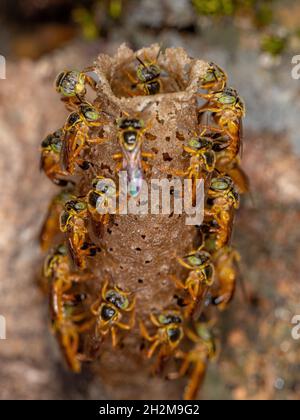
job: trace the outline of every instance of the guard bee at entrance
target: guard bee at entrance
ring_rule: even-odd
[[[155,60],[151,60],[146,57],[143,59],[137,56],[136,59],[139,64],[136,71],[136,80],[130,73],[126,72],[128,77],[132,83],[132,88],[141,90],[145,95],[154,95],[160,93],[162,89],[162,85],[160,77],[161,75],[161,69],[157,62],[161,51],[160,49]],[[134,95],[130,92],[128,92],[130,96]]]
[[[143,61],[138,56],[137,59],[140,64],[137,69],[137,77],[139,81],[139,85],[141,86],[143,90],[146,95],[152,95],[160,93],[161,89],[161,83],[160,79],[161,71],[160,67],[154,62],[148,61]]]
[[[141,191],[144,177],[144,171],[148,171],[149,166],[143,159],[154,157],[152,153],[145,153],[141,150],[144,139],[144,133],[148,129],[144,127],[144,123],[142,120],[131,118],[125,118],[118,121],[119,135],[119,142],[122,152],[112,156],[116,160],[121,160],[117,166],[118,171],[123,170],[127,172],[128,190],[129,195],[134,198],[138,197]]]

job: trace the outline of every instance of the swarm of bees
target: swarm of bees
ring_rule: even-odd
[[[245,114],[245,106],[237,91],[227,86],[227,74],[215,63],[210,63],[204,76],[200,79],[197,93],[199,130],[185,140],[182,147],[187,163],[187,170],[171,172],[172,176],[187,178],[192,181],[194,195],[197,180],[205,179],[208,186],[205,201],[204,223],[197,229],[197,246],[191,244],[190,253],[176,256],[175,263],[184,275],[169,275],[169,281],[177,289],[178,305],[168,306],[160,312],[151,312],[148,319],[139,319],[135,309],[139,294],[122,289],[110,278],[104,278],[97,296],[91,296],[87,285],[96,279],[91,268],[92,261],[105,251],[100,234],[96,244],[91,234],[91,222],[96,223],[99,232],[114,217],[109,213],[118,194],[113,175],[111,180],[95,170],[93,164],[86,159],[86,151],[94,147],[101,149],[109,140],[105,136],[105,126],[113,124],[116,132],[115,174],[122,170],[127,173],[130,186],[128,193],[129,197],[138,199],[142,182],[154,163],[154,155],[143,151],[144,136],[151,128],[151,124],[123,111],[115,115],[109,115],[102,109],[97,101],[87,101],[87,90],[97,91],[98,81],[91,67],[82,71],[64,71],[59,74],[54,85],[66,107],[71,113],[62,127],[46,137],[41,146],[41,168],[54,184],[63,188],[51,202],[40,236],[41,248],[48,252],[43,269],[42,287],[49,297],[52,329],[59,343],[67,365],[73,372],[80,372],[82,363],[91,357],[85,353],[86,334],[101,342],[110,336],[113,348],[118,346],[123,336],[135,329],[139,330],[146,359],[153,360],[152,373],[173,380],[189,375],[183,399],[195,399],[205,375],[208,362],[216,358],[218,345],[213,332],[214,321],[210,322],[205,314],[206,307],[225,310],[233,298],[239,273],[238,266],[240,254],[230,245],[235,214],[239,206],[241,194],[249,191],[249,182],[240,165],[240,156],[242,148],[242,120]],[[136,56],[136,76],[126,73],[133,90],[129,96],[163,94],[164,90],[158,53],[156,60],[152,60],[147,57]],[[79,195],[77,185],[84,179],[87,193]],[[104,136],[98,138],[100,128]]]

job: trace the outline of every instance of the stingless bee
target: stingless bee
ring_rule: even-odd
[[[134,327],[135,321],[135,314],[134,310],[135,306],[135,297],[130,304],[129,297],[130,293],[125,292],[116,286],[112,288],[108,288],[109,283],[107,279],[102,288],[101,295],[101,299],[98,299],[91,307],[91,312],[96,318],[96,335],[106,336],[110,332],[111,334],[113,347],[116,347],[118,341],[117,338],[117,329],[129,331]],[[131,312],[132,314],[128,324],[121,322],[122,319],[125,314]]]
[[[213,200],[222,199],[226,199],[227,204],[234,207],[235,209],[239,209],[239,194],[237,193],[235,185],[232,179],[228,176],[224,176],[220,174],[220,175],[212,179],[209,191],[208,192],[208,197]]]
[[[86,268],[86,257],[94,257],[100,250],[96,245],[88,241],[88,230],[86,225],[88,217],[88,207],[85,201],[78,199],[74,199],[65,203],[64,209],[60,216],[60,228],[62,232],[67,233],[68,241],[67,241],[69,250],[74,264],[81,269]]]
[[[146,95],[154,95],[160,93],[161,89],[161,83],[160,79],[161,71],[160,67],[158,66],[156,62],[160,53],[160,50],[157,57],[154,62],[148,61],[143,61],[138,57],[136,57],[139,63],[140,63],[137,69],[137,77],[139,82],[139,86],[141,86],[143,90]]]
[[[61,153],[63,142],[63,130],[57,130],[52,134],[48,135],[43,141],[41,145],[41,150],[40,169],[44,171],[47,177],[56,185],[61,186],[65,186],[68,184],[68,180],[62,178],[68,175],[61,167],[60,163]]]
[[[116,186],[113,180],[106,178],[102,176],[97,176],[92,182],[92,190],[88,193],[86,201],[88,205],[88,209],[94,219],[95,220],[105,225],[108,224],[111,214],[115,211],[117,194]]]
[[[190,155],[190,160],[188,168],[185,170],[177,170],[167,169],[166,172],[177,177],[186,177],[192,181],[191,188],[193,202],[195,205],[197,192],[197,181],[206,179],[208,175],[214,171],[216,164],[216,160],[215,145],[217,140],[215,140],[214,136],[217,132],[219,136],[218,143],[222,144],[220,134],[220,130],[213,127],[204,127],[200,134],[194,133],[195,136],[189,139],[183,147],[184,151]]]
[[[69,109],[73,109],[77,105],[84,101],[87,91],[86,87],[90,86],[95,92],[97,83],[97,81],[87,74],[95,69],[89,68],[81,72],[76,70],[66,71],[60,72],[56,78],[55,83],[56,91],[61,95],[62,99],[66,104]]]
[[[142,337],[151,343],[152,343],[147,353],[147,358],[152,358],[156,350],[160,347],[156,363],[153,369],[153,373],[158,373],[162,370],[162,365],[174,352],[184,337],[183,326],[183,318],[179,310],[167,309],[156,315],[152,313],[150,315],[150,319],[152,323],[157,329],[156,335],[151,336],[149,333],[143,322],[140,322],[140,329]]]
[[[216,287],[212,289],[213,302],[221,311],[226,309],[233,297],[235,292],[238,273],[238,264],[241,258],[239,253],[234,249],[230,247],[226,246],[216,252],[213,257],[216,273],[217,282],[215,283]]]
[[[211,62],[205,74],[200,80],[200,85],[202,89],[206,90],[211,93],[212,92],[214,92],[223,91],[227,83],[227,78],[228,80],[226,73],[219,66],[212,62]]]
[[[194,343],[193,347],[189,352],[184,352],[181,350],[176,351],[175,358],[182,359],[183,361],[180,370],[176,373],[172,373],[168,375],[168,379],[177,379],[186,375],[191,365],[193,365],[193,369],[184,393],[184,400],[192,400],[196,399],[200,387],[203,382],[206,372],[208,361],[216,357],[216,347],[215,340],[210,329],[206,323],[197,322],[195,325],[195,332],[186,327],[185,332],[186,335],[192,343]]]
[[[161,92],[162,84],[160,79],[161,73],[161,68],[158,66],[157,61],[161,52],[160,49],[155,60],[151,60],[147,58],[143,60],[139,57],[135,57],[139,64],[136,71],[136,76],[137,80],[129,73],[127,71],[127,75],[132,83],[132,87],[135,89],[137,88],[141,90],[145,95],[153,95],[157,94]]]
[[[189,270],[189,274],[184,282],[174,275],[170,277],[178,289],[187,290],[190,296],[191,300],[185,311],[185,316],[188,317],[198,309],[197,307],[200,302],[205,296],[208,290],[213,285],[215,272],[210,253],[204,250],[202,244],[200,247],[182,258],[177,258],[177,259],[181,266]]]
[[[54,197],[49,206],[47,215],[43,224],[40,234],[40,244],[43,251],[46,251],[49,247],[53,246],[53,242],[60,232],[59,222],[60,216],[66,202],[74,198],[75,198],[71,190],[66,189],[62,191]]]
[[[234,159],[231,158],[230,153],[229,156],[225,148],[225,150],[219,153],[218,153],[217,157],[216,168],[219,172],[228,175],[232,179],[236,186],[240,194],[249,192],[250,188],[250,182],[248,176],[242,168],[240,164],[240,160],[238,156]]]
[[[63,129],[64,135],[64,139],[62,149],[62,156],[61,160],[63,169],[69,174],[73,174],[75,168],[75,164],[79,165],[82,169],[86,169],[89,167],[89,163],[80,158],[80,154],[86,145],[101,144],[105,142],[105,139],[91,136],[92,129],[100,127],[103,125],[103,120],[101,120],[101,113],[92,105],[86,102],[79,104],[78,112],[71,113],[67,120]]]
[[[240,150],[242,141],[242,119],[245,115],[245,106],[243,101],[239,96],[236,90],[232,88],[226,88],[218,92],[214,92],[206,94],[198,94],[203,98],[208,100],[208,103],[199,109],[199,113],[202,114],[205,112],[211,112],[216,123],[224,132],[224,134],[230,136],[230,141],[226,151],[232,160],[237,156]]]
[[[209,249],[211,249],[215,251],[222,248],[223,246],[227,245],[231,237],[234,214],[234,210],[239,207],[239,195],[231,178],[227,176],[220,175],[217,177],[212,179],[211,185],[208,194],[208,199],[213,202],[205,209],[205,226],[208,226],[209,236],[205,239]],[[212,233],[214,237],[211,236]]]
[[[73,372],[80,372],[81,368],[81,364],[78,358],[79,340],[79,334],[90,328],[90,324],[87,319],[88,315],[87,311],[78,310],[77,304],[78,300],[70,291],[74,283],[84,282],[91,278],[89,274],[72,272],[66,246],[64,245],[59,245],[52,251],[46,259],[44,266],[44,276],[48,283],[50,308],[53,332],[57,336],[68,366]]]
[[[152,153],[145,153],[141,151],[143,140],[143,135],[147,129],[144,125],[143,121],[138,119],[124,118],[118,121],[119,135],[119,142],[122,152],[114,155],[113,158],[116,160],[121,160],[117,166],[117,170],[123,170],[127,172],[129,189],[129,195],[136,199],[141,192],[144,172],[148,170],[150,166],[142,159],[154,157]]]
[[[210,137],[206,137],[203,132],[200,137],[196,137],[189,140],[186,146],[184,146],[184,150],[188,153],[193,157],[196,157],[201,167],[207,172],[213,172],[215,167],[216,159],[215,153],[213,150],[213,141]]]

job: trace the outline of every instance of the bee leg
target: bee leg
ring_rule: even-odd
[[[219,113],[221,112],[220,108],[215,107],[217,108],[210,107],[209,105],[207,106],[205,105],[197,110],[199,111],[197,112],[201,113],[208,112],[215,113]]]
[[[90,320],[77,327],[78,332],[81,333],[85,332],[89,330],[90,330],[90,328],[94,326],[95,322],[95,320]]]
[[[102,289],[101,294],[103,301],[107,300],[106,299],[106,294],[108,286],[108,279],[106,279]]]
[[[61,100],[64,104],[67,110],[71,112],[77,111],[77,106],[76,101],[75,101],[70,98],[68,98],[62,97]]]
[[[192,400],[196,399],[198,391],[200,387],[202,382],[203,382],[206,370],[206,363],[202,361],[198,361],[196,365],[189,381],[187,385],[185,390],[183,399],[186,400]]]
[[[116,168],[116,172],[118,172],[122,170],[123,166],[122,162],[118,162],[120,163],[117,163]]]
[[[203,125],[200,127],[204,129],[203,130],[201,133],[202,136],[206,134],[209,131],[211,131],[215,133],[220,133],[218,134],[224,133],[224,129],[211,126],[207,125]]]
[[[175,380],[180,378],[184,376],[187,372],[190,366],[190,361],[187,356],[189,355],[182,355],[184,356],[180,358],[184,358],[184,360],[181,366],[179,371],[168,374],[167,378],[171,380]]]
[[[158,355],[156,361],[152,367],[152,373],[155,375],[159,375],[162,373],[164,365],[169,358],[171,354],[171,351],[166,349],[166,346],[163,345],[160,350]]]
[[[75,148],[73,155],[73,161],[77,160],[76,159],[79,155],[83,149],[85,144],[85,140],[86,140],[85,136],[79,134],[77,139],[76,137]]]
[[[101,218],[101,222],[103,225],[107,225],[109,222],[110,218],[110,214],[108,213],[107,213]]]
[[[186,288],[185,284],[177,277],[173,275],[171,275],[170,278],[170,280],[174,282],[176,286],[176,288],[185,290]]]
[[[100,315],[98,314],[100,303],[100,301],[99,300],[95,301],[91,306],[90,309],[91,313],[95,316],[96,316]]]
[[[137,86],[138,84],[138,80],[133,77],[128,71],[123,70],[123,72],[128,78],[133,85]]]
[[[66,353],[66,358],[69,365],[72,371],[76,373],[79,373],[81,369],[81,364],[77,358],[76,358],[79,345],[79,338],[77,332],[73,330],[67,333],[67,334],[63,336],[62,343]]]
[[[127,331],[131,329],[132,327],[131,325],[119,322],[116,322],[115,325],[119,327],[119,328],[123,330],[127,330]]]
[[[156,334],[155,336],[150,336],[148,332],[148,331],[143,323],[144,322],[140,322],[140,331],[143,338],[150,342],[152,342],[156,340],[157,338]]]
[[[111,328],[112,344],[112,345],[114,349],[117,345],[117,333],[115,327],[113,327]]]
[[[148,359],[152,358],[153,355],[160,344],[160,343],[159,339],[156,339],[153,343],[148,351],[147,356]]]
[[[148,163],[144,161],[142,163],[142,169],[143,169],[145,173],[149,172],[151,168],[151,165]]]
[[[175,177],[184,177],[188,175],[189,174],[189,170],[187,171],[179,170],[175,170],[171,168],[164,169],[160,168],[158,169],[163,173],[168,174],[166,175],[171,175]]]
[[[213,94],[209,93],[197,93],[197,97],[198,96],[204,99],[209,100],[213,97]]]
[[[90,76],[85,75],[85,80],[88,85],[95,91],[96,91],[97,84],[96,80],[95,80]],[[96,69],[88,68],[86,70],[91,72]]]
[[[194,284],[193,285],[189,285],[188,290],[191,297],[193,301],[196,301],[198,299],[199,295],[200,284],[200,280],[196,280]]]
[[[116,153],[118,154],[114,154],[112,157],[114,160],[118,160],[123,159],[123,155],[121,153]]]
[[[95,138],[90,138],[86,141],[90,144],[102,144],[108,141],[108,139],[104,138],[97,137]]]
[[[148,158],[153,159],[154,158],[154,154],[153,153],[143,152],[142,155],[143,158]]]
[[[134,298],[131,304],[126,308],[126,312],[131,312],[134,308],[136,303],[136,299]]]

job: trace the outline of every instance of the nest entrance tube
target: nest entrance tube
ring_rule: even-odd
[[[80,294],[86,296],[77,305],[89,322],[82,327],[75,303],[74,314],[65,310],[70,301],[64,302],[66,294],[58,295],[63,309],[60,317],[53,311],[58,333],[66,339],[66,322],[78,336],[78,347],[72,357],[77,361],[92,361],[92,368],[100,377],[109,397],[116,399],[180,399],[186,379],[166,380],[176,377],[181,363],[185,360],[200,371],[212,354],[212,341],[204,324],[196,315],[205,304],[211,284],[216,283],[213,258],[219,258],[216,252],[211,253],[203,239],[211,230],[215,232],[219,225],[213,218],[221,200],[216,199],[218,205],[209,204],[206,230],[186,223],[186,214],[173,212],[154,214],[150,212],[143,214],[116,214],[101,218],[95,209],[105,194],[99,186],[100,180],[109,179],[119,185],[119,174],[122,168],[128,174],[141,174],[149,187],[154,179],[159,182],[188,179],[194,182],[197,176],[204,180],[205,202],[214,176],[218,178],[220,172],[214,170],[217,160],[213,145],[217,137],[220,142],[220,133],[214,129],[204,130],[199,115],[199,89],[211,68],[206,62],[190,58],[182,48],[169,48],[162,52],[157,44],[135,52],[122,44],[115,56],[99,55],[93,70],[97,75],[96,99],[91,105],[92,111],[82,117],[79,135],[87,141],[82,150],[78,148],[76,133],[71,147],[76,157],[74,165],[75,184],[72,188],[72,203],[64,203],[64,234],[62,238],[69,250],[66,260],[71,255],[79,273],[75,281],[69,280],[67,291],[71,296]],[[216,189],[228,182],[228,197],[235,197],[227,175],[217,180]],[[57,293],[59,276],[55,270],[50,282],[50,295]],[[187,387],[186,399],[195,398],[194,385]],[[66,125],[63,129],[65,143],[70,141],[70,128]],[[231,216],[233,212],[223,196],[223,210]],[[103,122],[86,120],[101,113],[105,116]],[[66,358],[70,357],[70,345],[62,344]],[[220,260],[220,271],[228,259],[223,256]],[[83,104],[79,103],[76,108],[81,117]],[[134,159],[130,147],[134,144]],[[148,93],[158,87],[154,95]],[[214,286],[218,293],[222,286]]]

